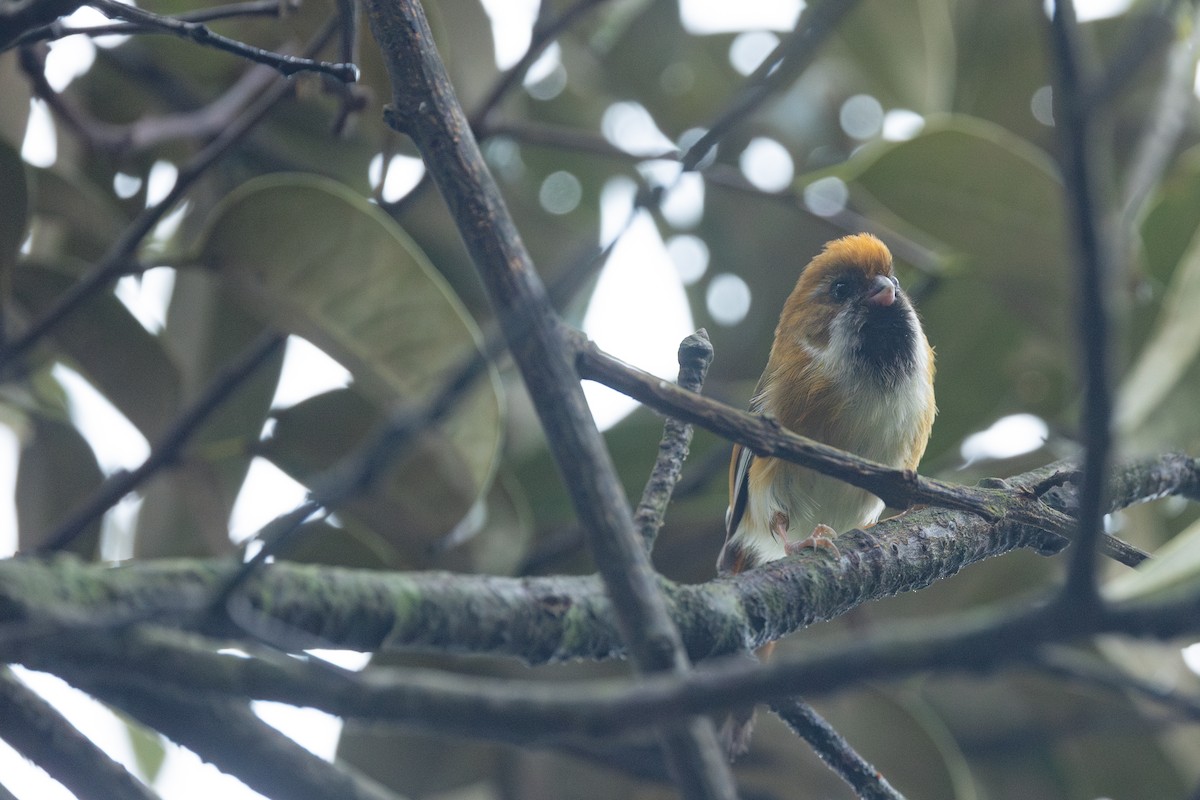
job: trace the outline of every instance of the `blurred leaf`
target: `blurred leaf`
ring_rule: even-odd
[[[4,54],[0,54],[0,106],[6,110],[0,117],[0,141],[14,148],[19,148],[24,140],[30,108],[31,91],[30,82],[19,67],[17,50],[13,49]],[[0,182],[0,186],[8,185]]]
[[[1175,169],[1168,174],[1151,200],[1139,233],[1146,272],[1155,280],[1165,284],[1188,252],[1193,248],[1197,229],[1200,225],[1200,147],[1194,147],[1178,157]]]
[[[954,87],[956,58],[950,2],[946,0],[868,0],[859,4],[838,30],[835,50],[829,55],[840,60],[840,80],[856,93],[870,94],[880,101],[884,109],[905,108],[924,114],[949,110]]]
[[[1036,91],[1050,84],[1051,71],[1044,39],[1037,37],[1046,20],[1041,6],[1033,3],[995,2],[991,0],[956,0],[954,12],[957,60],[956,69],[954,109],[1005,127],[1009,131],[1030,141],[1048,147],[1054,142],[1054,129],[1038,121],[1032,113],[1031,102]]]
[[[111,194],[99,190],[97,186],[82,176],[67,176],[60,167],[32,170],[33,211],[37,216],[39,230],[34,242],[38,248],[32,255],[38,257],[48,252],[88,260],[98,259],[125,227],[127,219]]]
[[[512,575],[524,558],[532,539],[533,525],[533,513],[521,486],[514,477],[501,472],[491,486],[485,501],[478,503],[454,530],[439,543],[436,564],[437,568],[499,575]]]
[[[213,413],[206,424],[194,435],[183,459],[171,470],[159,474],[146,487],[134,546],[138,557],[162,557],[223,554],[232,550],[227,523],[262,431],[280,373],[284,354],[280,353],[271,358]],[[169,349],[181,375],[184,403],[190,403],[204,391],[220,368],[239,357],[267,328],[227,296],[213,275],[195,270],[179,270],[162,338]]]
[[[29,212],[24,163],[15,149],[0,140],[0,289],[3,293],[3,298],[8,299],[7,276],[15,261],[24,237]]]
[[[406,453],[370,486],[345,503],[344,511],[366,525],[399,553],[406,568],[430,568],[432,547],[460,521],[477,499],[478,488],[466,464],[458,457],[458,450],[436,431],[423,434],[410,443]],[[384,420],[380,410],[355,387],[322,393],[276,413],[272,434],[263,444],[260,452],[301,483],[308,482],[343,458],[351,455]]]
[[[15,494],[20,549],[33,551],[64,522],[70,519],[79,505],[92,495],[105,479],[90,446],[75,427],[68,423],[34,413],[30,416],[31,434],[23,444],[18,467]],[[66,549],[87,559],[97,558],[100,533],[100,520],[95,520]]]
[[[279,557],[290,561],[365,569],[403,569],[404,565],[399,562],[393,549],[385,539],[368,528],[339,517],[340,524],[336,525],[324,520],[311,521],[303,525],[278,552]]]
[[[216,212],[202,248],[201,261],[221,274],[244,302],[272,324],[307,338],[344,364],[355,377],[356,390],[380,409],[424,396],[439,387],[447,374],[479,347],[480,333],[448,287],[401,230],[374,206],[335,183],[308,176],[292,175],[263,178],[241,188]],[[442,428],[451,457],[460,464],[476,496],[490,484],[500,443],[502,402],[495,372],[489,369],[489,377],[477,386]]]
[[[112,293],[96,294],[72,314],[62,319],[51,334],[57,345],[71,357],[85,376],[152,442],[162,433],[179,408],[180,389],[177,369],[158,338],[148,332]],[[73,285],[72,277],[59,268],[26,262],[17,267],[12,274],[14,299],[28,318],[38,317],[51,307],[58,297]]]

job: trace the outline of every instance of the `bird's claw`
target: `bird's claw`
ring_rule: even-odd
[[[834,558],[840,558],[840,552],[832,539],[838,534],[833,528],[824,524],[818,524],[810,536],[799,542],[788,542],[785,538],[784,543],[785,552],[789,555],[798,555],[809,549],[814,550],[822,549],[828,551]]]

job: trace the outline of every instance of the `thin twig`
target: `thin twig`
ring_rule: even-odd
[[[281,17],[288,11],[299,7],[299,0],[248,0],[243,2],[210,8],[198,9],[166,17],[178,21],[200,23],[250,16],[257,17],[268,16]],[[139,23],[121,22],[82,27],[72,27],[65,24],[61,18],[49,24],[29,31],[13,42],[14,46],[26,45],[42,41],[52,41],[74,35],[97,36],[145,33],[158,30]]]
[[[155,800],[157,795],[101,750],[81,733],[52,706],[13,676],[6,666],[0,669],[0,737],[26,758],[44,769],[65,787],[81,798],[104,798],[108,800]]]
[[[286,340],[285,336],[273,332],[264,335],[239,359],[218,371],[208,387],[194,403],[177,418],[153,447],[149,456],[134,470],[117,472],[106,480],[79,511],[49,536],[37,548],[39,552],[46,553],[64,549],[124,497],[168,465],[177,461],[194,435],[258,369],[270,357],[279,352]]]
[[[692,438],[692,425],[669,416],[664,423],[664,429],[659,445],[659,454],[640,501],[634,513],[634,524],[645,544],[647,552],[652,551],[656,537],[663,524],[666,512],[674,489],[679,480]],[[679,374],[676,384],[692,392],[700,391],[713,357],[713,349],[706,331],[702,328],[682,341],[678,350]]]
[[[348,83],[357,81],[359,71],[355,65],[346,63],[332,63],[264,50],[215,33],[204,24],[156,14],[113,0],[89,0],[89,4],[104,12],[106,16],[145,26],[154,32],[174,35],[239,56],[245,59],[272,67],[286,77],[305,71],[318,72]]]
[[[281,78],[179,170],[174,186],[161,201],[141,212],[122,233],[103,256],[83,278],[60,296],[55,303],[18,336],[13,338],[0,353],[0,375],[58,325],[63,318],[73,313],[94,295],[104,290],[127,271],[141,242],[187,193],[206,170],[253,129],[256,124],[290,91],[292,85],[289,79]],[[317,52],[337,30],[338,21],[335,16],[318,33],[305,52]]]
[[[1058,125],[1064,186],[1077,262],[1076,311],[1083,391],[1081,430],[1084,458],[1080,483],[1079,524],[1063,594],[1064,601],[1075,605],[1082,613],[1089,613],[1101,602],[1096,577],[1096,548],[1103,531],[1103,516],[1112,439],[1111,424],[1112,405],[1109,350],[1114,258],[1102,185],[1097,175],[1099,128],[1096,123],[1096,108],[1087,106],[1086,97],[1094,79],[1081,51],[1072,0],[1057,0],[1049,26],[1060,111]]]
[[[878,770],[861,756],[838,731],[831,726],[815,709],[797,697],[793,696],[770,703],[771,708],[796,734],[807,742],[828,766],[854,789],[856,796],[862,800],[904,800],[903,795],[896,791]]]

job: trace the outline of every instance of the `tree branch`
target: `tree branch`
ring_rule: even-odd
[[[372,31],[384,55],[392,85],[393,103],[388,123],[413,139],[445,200],[479,272],[545,430],[549,445],[588,537],[590,547],[613,600],[616,617],[635,663],[644,671],[687,671],[686,653],[669,616],[605,445],[594,425],[570,360],[563,331],[479,149],[445,72],[420,5],[410,0],[396,3],[368,0],[365,5]],[[733,780],[719,750],[712,722],[704,718],[663,733],[664,747],[675,779],[686,797],[734,798]]]
[[[1081,613],[1090,613],[1101,602],[1096,577],[1096,549],[1104,528],[1102,520],[1112,440],[1111,426],[1110,323],[1115,268],[1105,202],[1097,172],[1099,131],[1095,123],[1096,109],[1086,102],[1094,80],[1082,57],[1072,0],[1056,0],[1050,26],[1051,51],[1057,72],[1056,92],[1060,111],[1058,125],[1062,170],[1067,207],[1076,254],[1077,293],[1075,298],[1083,396],[1080,436],[1084,449],[1080,495],[1079,526],[1063,593],[1064,602],[1072,603]]]
[[[253,611],[288,636],[289,649],[430,650],[515,657],[532,664],[617,657],[624,653],[612,604],[597,577],[508,578],[431,572],[389,573],[317,567],[277,562],[256,573],[241,590],[245,601]],[[1022,547],[1039,547],[1043,535],[1039,530],[1007,521],[991,523],[970,512],[925,507],[878,523],[868,532],[852,531],[839,538],[840,559],[819,551],[774,562],[742,574],[697,585],[680,585],[658,578],[692,660],[742,651],[843,613],[864,602],[922,588],[983,560]],[[226,636],[239,636],[239,628],[216,626],[205,614],[214,592],[241,568],[227,561],[137,562],[116,568],[86,564],[65,556],[46,561],[23,559],[0,561],[0,660],[15,660],[17,651],[50,637],[58,630],[108,630],[143,621]],[[1144,478],[1142,498],[1165,491],[1155,461],[1173,465],[1181,477],[1178,486],[1193,489],[1200,480],[1200,463],[1169,456],[1119,467],[1117,478]],[[1019,487],[1024,475],[1010,480]]]
[[[6,668],[0,668],[0,737],[26,758],[44,769],[79,798],[99,800],[153,800],[158,796],[84,736],[53,707],[21,682]]]
[[[825,763],[854,789],[857,796],[863,800],[904,800],[903,796],[893,788],[880,772],[868,762],[822,717],[809,705],[796,695],[772,702],[771,708],[795,733],[809,743]]]

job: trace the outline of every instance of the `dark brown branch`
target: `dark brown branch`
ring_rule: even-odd
[[[1056,89],[1059,111],[1057,125],[1066,202],[1076,257],[1077,291],[1075,299],[1080,352],[1083,403],[1080,438],[1085,449],[1080,488],[1079,524],[1063,594],[1064,601],[1075,604],[1085,614],[1101,602],[1096,577],[1096,550],[1103,531],[1103,516],[1112,441],[1111,425],[1110,324],[1115,264],[1102,182],[1098,177],[1100,127],[1096,123],[1097,109],[1086,104],[1094,79],[1081,51],[1072,0],[1057,0],[1049,25],[1052,55],[1057,74]]]
[[[394,92],[389,124],[413,138],[445,200],[479,272],[542,423],[554,457],[587,535],[598,568],[607,583],[618,621],[635,662],[645,671],[685,671],[689,666],[678,632],[673,626],[604,443],[591,418],[568,354],[564,333],[473,136],[438,55],[422,9],[411,0],[394,3],[370,0],[364,5],[374,35],[383,52]],[[733,781],[721,757],[711,721],[699,718],[663,734],[664,747],[676,781],[686,797],[734,797]]]
[[[158,796],[85,737],[47,702],[15,678],[7,668],[0,668],[0,737],[25,758],[44,769],[78,797],[84,800],[153,800]]]
[[[84,0],[13,0],[4,3],[0,10],[0,52],[4,52],[18,42],[27,31],[49,24],[59,17],[70,14],[85,4]]]
[[[289,10],[296,10],[299,6],[298,0],[248,0],[243,2],[209,8],[197,9],[170,16],[171,19],[188,22],[208,22],[241,17],[282,16]],[[145,33],[151,31],[146,26],[134,23],[120,22],[84,27],[67,27],[61,18],[47,25],[27,31],[14,42],[14,46],[25,45],[45,41],[51,41],[73,35],[97,36]]]

